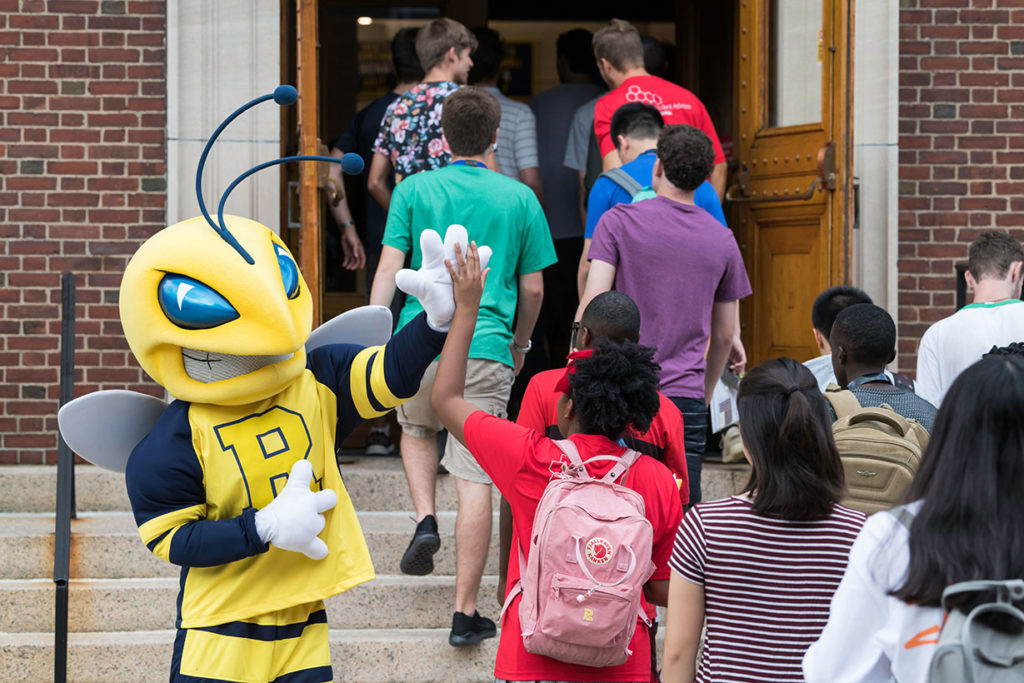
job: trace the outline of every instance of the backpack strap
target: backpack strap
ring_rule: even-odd
[[[568,457],[573,466],[580,469],[585,472],[585,466],[577,448],[571,440],[567,439],[554,440],[555,445]]]
[[[631,198],[634,197],[644,189],[642,185],[620,167],[618,167],[602,172],[599,177],[606,177],[627,192]]]
[[[605,460],[610,460],[617,463],[600,479],[607,483],[613,483],[629,469],[636,461],[640,457],[640,453],[632,449],[627,448],[625,453],[621,456],[603,455],[593,457],[584,462],[581,457],[577,448],[569,439],[554,440],[555,445],[568,457],[573,466],[577,468],[580,473],[590,477],[585,464]]]
[[[520,570],[520,577],[509,591],[503,604],[499,616],[499,623],[503,623],[505,613],[517,595],[523,593],[522,584],[522,578],[526,572],[526,561],[521,544],[517,544],[518,558]]]
[[[852,391],[840,389],[835,391],[830,389],[824,392],[825,397],[832,406],[838,419],[842,418],[853,413],[861,408],[860,403]]]
[[[891,509],[887,512],[896,519],[899,524],[909,531],[915,516],[904,504]]]
[[[599,456],[585,461],[588,463],[597,460],[611,458],[618,461],[602,478],[602,482],[613,483],[627,472],[630,467],[636,462],[640,455],[640,453],[632,449],[627,448],[626,452],[621,457],[609,456]]]

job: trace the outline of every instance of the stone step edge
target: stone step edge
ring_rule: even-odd
[[[153,631],[72,632],[67,635],[69,648],[78,645],[113,645],[125,647],[172,643],[177,632],[173,629]],[[368,642],[387,642],[417,640],[446,640],[451,628],[416,629],[329,629],[329,639],[333,641]],[[0,632],[0,647],[52,647],[54,634],[45,632],[32,632],[18,633]]]
[[[163,576],[159,577],[133,577],[119,578],[99,577],[95,578],[85,577],[77,577],[69,580],[69,589],[82,588],[93,586],[108,588],[120,585],[127,589],[136,583],[144,583],[148,585],[157,585],[166,584],[176,588],[180,582],[179,577]],[[365,586],[374,583],[390,585],[429,584],[444,586],[454,583],[455,574],[432,574],[424,576],[415,576],[400,574],[377,574],[374,579],[360,586]],[[18,579],[0,578],[0,592],[5,588],[29,588],[34,587],[45,588],[49,587],[56,588],[55,582],[50,578],[36,578]],[[497,575],[484,573],[481,580],[497,579]],[[355,586],[352,590],[357,590],[359,586]]]

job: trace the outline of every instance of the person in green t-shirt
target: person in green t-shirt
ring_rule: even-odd
[[[501,111],[498,101],[483,89],[465,86],[448,96],[442,111],[442,128],[452,153],[452,165],[412,175],[397,185],[391,200],[378,271],[370,296],[370,304],[389,306],[395,292],[395,276],[409,254],[412,269],[421,265],[420,236],[425,229],[443,232],[450,223],[465,225],[470,239],[493,250],[470,352],[465,398],[491,414],[505,417],[512,384],[522,365],[543,298],[542,269],[557,261],[543,209],[531,189],[486,167],[496,140]],[[466,448],[449,436],[442,465],[455,477],[459,511],[456,522],[456,596],[450,645],[471,645],[496,634],[494,622],[477,614],[476,601],[491,536],[491,481]],[[443,428],[429,401],[436,364],[425,373],[419,393],[397,411],[402,430],[401,454],[417,518],[417,529],[399,565],[404,574],[424,575],[433,571],[433,555],[441,545],[435,515],[435,488],[438,453],[436,435]],[[400,313],[398,329],[423,310],[419,301],[410,295]]]

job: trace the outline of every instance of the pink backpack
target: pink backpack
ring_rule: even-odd
[[[586,461],[613,460],[617,463],[602,479],[591,478],[574,444],[563,439],[555,442],[573,464],[563,467],[562,477],[549,482],[536,510],[528,563],[519,548],[521,579],[508,595],[503,612],[518,592],[524,594],[519,608],[524,647],[528,652],[570,663],[594,667],[616,666],[625,663],[632,652],[628,649],[639,617],[650,626],[642,605],[643,587],[655,569],[651,560],[654,528],[646,518],[643,498],[635,491],[614,482],[640,457],[636,451],[628,450],[623,457],[599,456]]]

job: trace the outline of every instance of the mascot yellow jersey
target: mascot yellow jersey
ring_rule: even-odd
[[[128,491],[142,540],[159,557],[182,566],[179,628],[194,628],[234,621],[334,595],[375,576],[366,545],[335,460],[335,449],[363,419],[416,392],[424,366],[439,353],[445,335],[431,330],[422,314],[414,326],[407,326],[384,347],[364,349],[347,345],[333,345],[311,352],[305,371],[282,392],[265,400],[237,407],[174,401],[151,432],[132,452],[126,472]],[[314,489],[331,488],[338,494],[338,505],[325,513],[326,525],[321,535],[330,552],[325,560],[315,561],[302,554],[269,547],[260,541],[254,525],[255,511],[267,505],[282,488],[294,461],[308,458],[314,467]]]

